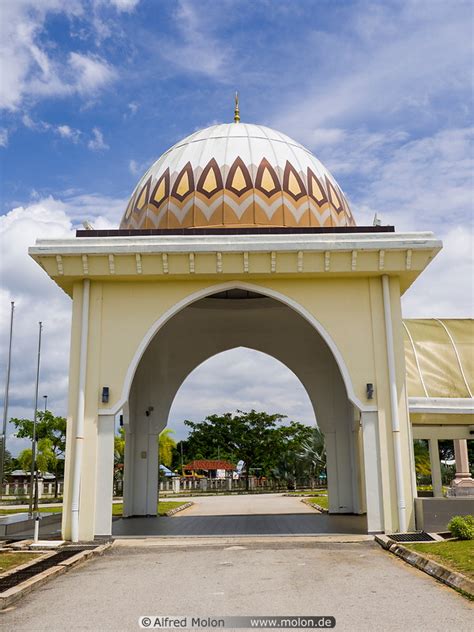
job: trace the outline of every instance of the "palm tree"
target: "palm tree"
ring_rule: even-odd
[[[415,469],[418,476],[423,477],[429,477],[431,474],[431,465],[428,447],[426,441],[417,439],[414,443]]]
[[[159,439],[159,457],[160,463],[168,467],[172,464],[173,451],[176,447],[176,441],[169,435],[174,434],[174,431],[168,428],[160,432]]]
[[[303,442],[300,456],[311,463],[311,476],[317,476],[321,472],[326,470],[326,465],[327,459],[325,441],[324,435],[318,427],[314,427],[311,437]]]

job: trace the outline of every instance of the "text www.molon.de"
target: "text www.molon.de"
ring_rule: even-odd
[[[139,626],[143,629],[224,629],[233,628],[274,629],[278,628],[291,629],[327,629],[336,627],[335,616],[301,616],[297,615],[281,616],[227,616],[221,617],[179,616],[149,615],[139,617]]]

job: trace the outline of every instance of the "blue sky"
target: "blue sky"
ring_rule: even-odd
[[[445,242],[445,250],[403,299],[405,316],[472,316],[473,136],[472,116],[473,2],[460,0],[383,1],[285,0],[197,1],[175,0],[4,0],[0,3],[1,119],[0,123],[2,271],[0,295],[0,352],[4,369],[9,301],[16,300],[16,339],[12,380],[12,414],[28,414],[32,404],[34,351],[37,320],[45,320],[45,349],[42,380],[55,411],[65,413],[70,302],[26,257],[26,248],[38,237],[67,235],[86,218],[97,227],[117,226],[130,193],[143,172],[170,145],[199,128],[232,119],[234,90],[240,91],[242,120],[273,126],[308,146],[331,171],[349,198],[358,224],[371,224],[374,213],[400,230],[434,230]],[[268,359],[251,352],[233,351],[234,356],[215,358],[188,379],[173,408],[172,418],[195,417],[221,408],[278,402],[288,414],[310,422],[313,416],[304,392],[291,374]],[[238,391],[223,384],[218,396],[205,390],[209,376],[242,365]],[[292,402],[279,401],[278,386],[284,378],[296,394]],[[263,372],[271,377],[256,396],[250,385]]]

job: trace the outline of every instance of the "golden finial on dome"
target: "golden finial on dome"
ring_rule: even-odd
[[[239,96],[237,91],[235,94],[235,100],[234,119],[234,123],[239,123],[240,121],[239,102]]]

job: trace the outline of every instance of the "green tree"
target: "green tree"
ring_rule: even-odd
[[[169,435],[174,434],[173,430],[167,428],[163,430],[160,434],[158,439],[159,455],[159,462],[165,466],[169,467],[172,465],[173,457],[174,450],[176,449],[176,441]]]
[[[301,446],[300,457],[306,462],[309,467],[309,473],[310,477],[318,477],[322,472],[326,473],[327,457],[324,434],[317,426],[312,428],[311,429],[311,433],[308,439],[303,439]]]
[[[428,446],[426,441],[418,439],[414,440],[414,446],[415,466],[416,474],[420,477],[431,477],[431,465]]]
[[[186,425],[192,429],[187,440],[188,458],[205,458],[214,459],[218,456],[236,462],[241,459],[245,462],[246,482],[246,488],[249,489],[249,474],[251,469],[260,468],[267,470],[275,463],[275,457],[281,448],[283,434],[277,428],[285,416],[280,414],[270,414],[253,410],[246,412],[238,410],[235,414],[231,413],[226,413],[222,415],[210,415],[203,421],[199,422],[185,421]]]
[[[311,427],[292,421],[287,425],[283,425],[276,429],[275,452],[271,459],[278,455],[276,467],[273,468],[273,474],[278,478],[283,478],[292,485],[296,484],[296,479],[311,475],[311,463],[304,451],[304,445],[310,442],[313,431]]]
[[[120,426],[118,432],[114,437],[114,480],[119,481],[123,479],[124,460],[125,444],[125,430],[123,426]]]
[[[38,445],[36,459],[36,465],[38,472],[45,473],[51,468],[51,464],[54,460],[55,456],[49,439],[44,438],[38,441]],[[32,448],[26,448],[18,455],[18,461],[21,468],[26,472],[31,472],[32,466]]]
[[[12,457],[11,453],[7,450],[5,448],[4,467],[4,474],[6,475],[11,473],[11,471],[15,469],[15,465],[16,459]]]
[[[38,457],[41,451],[40,446],[41,441],[48,439],[47,443],[42,443],[43,448],[42,453],[50,455],[46,469],[42,470],[38,463],[38,469],[43,471],[52,470],[55,476],[55,498],[58,494],[58,477],[60,472],[64,466],[64,457],[66,441],[66,432],[67,426],[65,417],[56,416],[50,411],[38,411],[37,415],[36,432],[36,436],[38,443]],[[33,421],[29,419],[24,419],[12,418],[11,421],[14,424],[17,431],[15,436],[19,438],[25,438],[31,441],[33,437]]]

